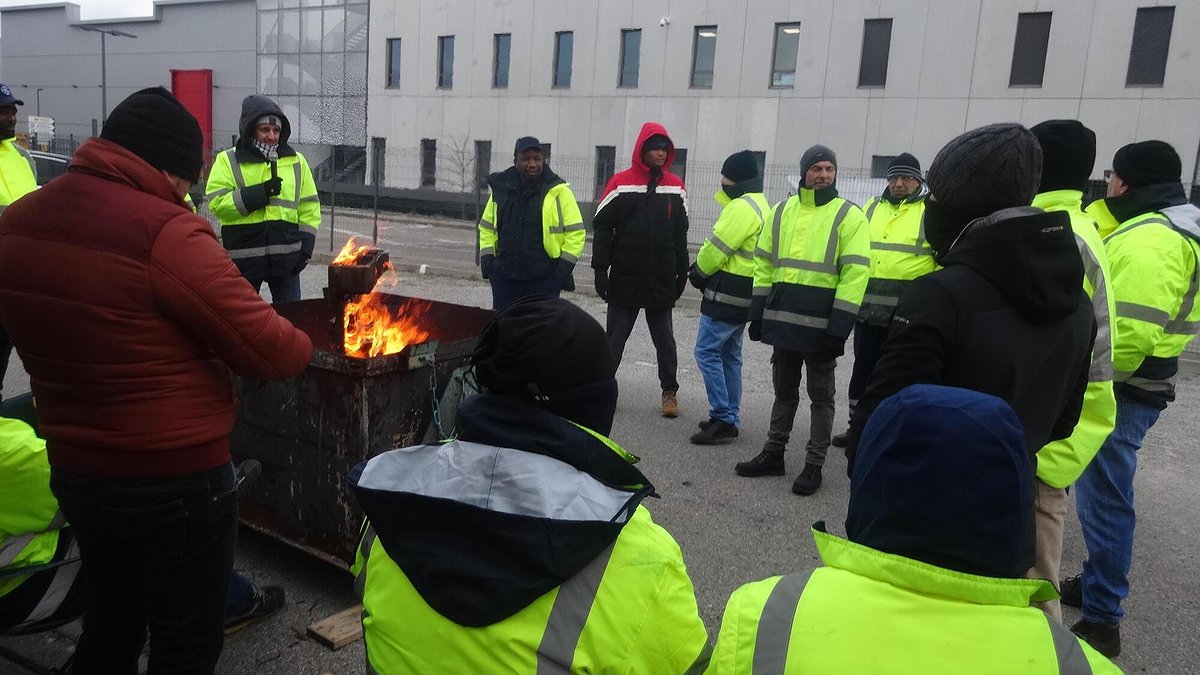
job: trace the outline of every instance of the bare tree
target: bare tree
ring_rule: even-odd
[[[451,191],[461,193],[476,192],[475,177],[475,160],[469,130],[466,135],[461,137],[451,136],[447,139],[447,152],[444,156],[446,160],[447,174],[447,186]],[[460,218],[467,219],[467,201],[459,199]]]

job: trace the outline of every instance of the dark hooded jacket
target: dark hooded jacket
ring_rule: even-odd
[[[545,165],[542,172],[534,184],[523,183],[519,170],[514,167],[489,175],[487,181],[496,205],[497,252],[488,269],[488,276],[506,279],[529,280],[543,279],[554,272],[558,261],[548,257],[543,242],[543,204],[550,189],[566,182]]]
[[[991,394],[1009,402],[1021,420],[1031,457],[1048,442],[1070,436],[1082,406],[1095,330],[1091,301],[1082,289],[1083,266],[1066,213],[1047,213],[1033,207],[1016,207],[999,211],[970,223],[940,262],[945,268],[914,280],[901,297],[865,393],[853,411],[847,455],[852,463],[860,435],[869,417],[882,400],[912,384],[925,383],[959,387]]]
[[[255,222],[229,222],[222,216],[221,239],[239,269],[250,280],[295,274],[312,255],[316,242],[315,225],[301,221],[300,209],[314,208],[306,202],[317,199],[315,193],[301,201],[302,183],[312,183],[311,171],[303,157],[289,144],[291,129],[290,122],[276,103],[266,96],[252,95],[243,100],[239,124],[239,137],[234,147],[224,152],[231,154],[229,165],[235,177],[218,176],[218,166],[223,167],[224,157],[215,165],[205,192],[215,213],[218,209],[218,200],[233,192],[238,192],[232,205],[242,205],[252,216],[261,211]],[[269,198],[262,184],[255,180],[245,180],[244,173],[253,172],[256,176],[269,161],[254,144],[256,121],[267,114],[280,117],[281,127],[279,136],[277,174],[283,182],[285,194],[295,196],[291,219],[266,218],[266,207],[284,201],[282,197]],[[288,158],[297,158],[289,163]]]
[[[642,128],[634,147],[631,168],[618,173],[609,180],[593,221],[594,236],[592,266],[599,274],[608,274],[608,303],[627,307],[672,308],[685,286],[689,267],[687,240],[688,221],[686,191],[683,181],[669,170],[676,156],[673,142],[661,172],[653,172],[642,160],[642,148],[651,135],[669,137],[664,127],[656,122],[647,122]]]

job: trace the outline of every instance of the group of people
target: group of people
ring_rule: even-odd
[[[690,280],[703,294],[695,354],[711,407],[691,441],[699,445],[728,442],[739,434],[743,334],[772,346],[773,403],[767,440],[759,454],[734,466],[741,477],[782,475],[805,370],[811,413],[804,465],[791,486],[801,496],[818,491],[829,445],[844,446],[852,480],[865,429],[883,402],[917,384],[958,387],[999,397],[1015,410],[1033,477],[1036,528],[1026,530],[1030,577],[1054,580],[1065,602],[1084,610],[1073,630],[1107,656],[1120,654],[1121,601],[1127,595],[1135,519],[1132,487],[1138,451],[1146,433],[1173,397],[1178,358],[1200,328],[1196,297],[1200,276],[1200,212],[1183,194],[1181,158],[1167,142],[1149,140],[1124,146],[1113,156],[1106,197],[1083,208],[1083,196],[1096,162],[1096,135],[1077,120],[1048,120],[1029,129],[1017,124],[994,124],[969,131],[947,143],[924,174],[918,159],[906,152],[891,160],[885,191],[861,208],[837,194],[837,154],[819,144],[803,153],[797,193],[772,207],[764,196],[761,171],[749,150],[730,155],[721,168],[720,215],[692,263],[688,263],[686,190],[670,169],[675,149],[663,126],[645,123],[634,147],[632,167],[611,178],[595,213],[592,258],[596,290],[607,303],[607,338],[618,365],[634,320],[643,309],[657,353],[663,416],[678,416],[676,358],[670,311]],[[585,236],[575,201],[564,188],[572,221],[493,216],[481,223],[481,252],[498,311],[525,293],[498,294],[533,259],[560,272],[546,295],[574,288],[567,276],[584,251]],[[1059,582],[1067,488],[1073,485],[1088,555],[1081,574]],[[835,367],[854,332],[849,430],[834,436]],[[1059,601],[1035,597],[1054,621],[1062,621]],[[535,138],[517,145],[539,154]],[[493,183],[493,201],[510,188]]]

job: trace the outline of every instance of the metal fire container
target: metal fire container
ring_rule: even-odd
[[[276,310],[311,337],[317,350],[307,370],[287,382],[236,379],[242,406],[230,441],[235,460],[258,459],[264,468],[257,488],[242,501],[242,519],[248,526],[340,566],[351,562],[363,517],[347,486],[346,477],[352,466],[387,449],[419,444],[437,432],[434,423],[435,401],[447,409],[442,421],[445,433],[451,431],[456,395],[461,395],[461,374],[492,311],[395,295],[384,295],[385,302],[393,309],[413,300],[431,303],[428,309],[430,340],[392,355],[364,359],[345,356],[330,327],[341,322],[334,303],[321,298],[275,305]]]

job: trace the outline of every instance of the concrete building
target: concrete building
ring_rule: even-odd
[[[836,150],[842,168],[879,172],[892,155],[911,150],[927,165],[946,140],[971,127],[1002,120],[1031,124],[1050,118],[1078,118],[1099,134],[1098,179],[1117,147],[1132,141],[1158,137],[1175,145],[1189,171],[1195,164],[1200,133],[1200,55],[1190,45],[1200,21],[1200,3],[1145,0],[696,0],[391,0],[374,2],[371,9],[368,135],[388,148],[386,161],[376,160],[386,186],[451,188],[460,182],[464,157],[482,172],[508,165],[510,143],[530,133],[552,144],[551,166],[572,165],[576,192],[586,199],[612,169],[625,167],[639,126],[648,119],[663,122],[686,153],[689,186],[706,198],[716,186],[715,168],[728,153],[746,148],[762,153],[771,185],[787,186],[784,176],[806,147],[820,141]]]

